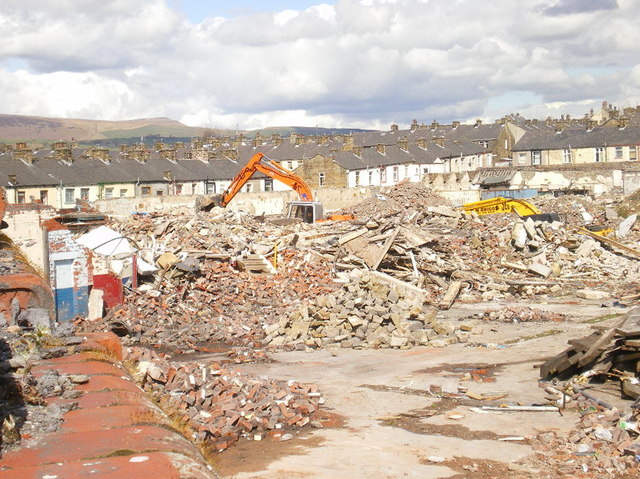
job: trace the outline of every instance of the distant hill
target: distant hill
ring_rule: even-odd
[[[67,141],[74,139],[79,142],[109,145],[117,145],[121,143],[130,143],[134,140],[139,141],[141,137],[158,139],[163,138],[171,143],[171,139],[180,140],[204,136],[231,136],[241,132],[248,137],[254,137],[257,132],[266,137],[276,134],[287,138],[292,132],[307,136],[345,134],[369,130],[349,128],[299,127],[294,126],[272,127],[248,131],[241,131],[187,126],[177,121],[166,118],[155,118],[115,121],[58,118],[0,114],[0,141],[4,142],[27,141],[37,141],[44,142],[60,140]]]
[[[116,121],[54,118],[0,114],[0,137],[1,141],[20,140],[28,141],[33,140],[47,141],[60,140],[68,141],[74,139],[78,141],[99,140],[121,138],[138,138],[149,135],[169,137],[194,137],[201,136],[205,128],[191,127],[187,126],[177,121],[166,118],[157,118]],[[224,130],[212,130],[218,131],[222,134],[229,134]]]
[[[336,128],[314,127],[306,127],[294,126],[286,127],[270,127],[262,129],[245,132],[245,135],[252,137],[259,131],[261,135],[269,137],[273,134],[278,134],[282,137],[288,137],[292,133],[302,134],[306,136],[321,135],[333,135],[346,134],[358,132],[374,131],[372,130],[354,128]]]

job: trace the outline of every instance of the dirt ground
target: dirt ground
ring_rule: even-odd
[[[260,441],[243,441],[219,455],[216,468],[221,478],[356,478],[373,477],[384,478],[413,477],[418,478],[569,477],[540,460],[540,450],[532,445],[533,438],[542,433],[568,434],[579,416],[576,409],[569,408],[562,412],[486,412],[476,408],[488,405],[528,405],[547,404],[539,380],[538,366],[545,360],[566,348],[567,340],[589,334],[590,328],[608,325],[627,310],[618,306],[569,298],[550,301],[541,298],[534,306],[543,310],[567,314],[567,320],[560,322],[532,322],[513,324],[481,321],[468,343],[451,345],[442,349],[422,347],[405,350],[340,349],[272,353],[273,362],[239,365],[243,371],[251,374],[316,383],[323,392],[326,402],[323,412],[330,415],[319,420],[325,427],[306,430],[283,443],[267,439]],[[451,310],[440,313],[442,319],[454,322],[468,319],[487,310],[507,306],[496,302],[455,305]],[[629,406],[622,399],[615,383],[607,383],[592,392],[599,398],[622,407]]]

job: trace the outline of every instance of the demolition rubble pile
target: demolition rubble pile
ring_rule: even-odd
[[[350,327],[359,333],[346,335],[346,323],[329,318],[329,328],[310,326],[309,338],[291,337],[283,320],[298,324],[301,306],[309,304],[310,316],[327,307],[310,301],[338,290],[336,280],[346,282],[359,277],[351,272],[375,271],[392,286],[397,281],[411,290],[419,302],[447,310],[456,301],[474,301],[569,294],[597,300],[631,295],[626,285],[640,278],[640,263],[633,253],[640,242],[640,236],[633,222],[627,221],[623,245],[617,230],[613,241],[585,230],[577,230],[573,224],[549,223],[520,218],[513,214],[476,216],[463,214],[421,184],[407,183],[386,189],[365,202],[343,211],[356,214],[356,221],[279,225],[259,220],[247,214],[215,208],[209,212],[178,216],[158,215],[136,215],[112,226],[138,245],[142,258],[159,269],[134,291],[127,294],[126,306],[111,312],[101,323],[82,326],[94,330],[111,329],[141,344],[180,351],[205,350],[209,342],[253,346],[266,338],[271,345],[310,344],[314,332],[323,335],[313,339],[315,346],[329,342],[368,348],[377,342],[371,337],[376,328]],[[424,338],[402,333],[396,324],[379,343],[425,344]],[[603,207],[595,202],[583,199],[585,210],[600,221]],[[575,209],[573,197],[558,200],[562,211]],[[608,222],[613,229],[623,226],[619,218]],[[386,302],[387,315],[398,305]],[[371,324],[372,318],[362,317],[363,324]]]
[[[432,302],[457,289],[462,300],[486,300],[546,294],[566,294],[583,290],[582,296],[591,299],[603,299],[617,293],[629,282],[640,277],[640,251],[636,250],[640,237],[635,229],[635,217],[629,218],[624,231],[620,230],[625,222],[618,219],[608,220],[607,226],[616,229],[615,240],[578,228],[586,223],[582,218],[578,224],[536,221],[530,218],[519,218],[515,214],[478,216],[465,214],[449,206],[445,206],[420,185],[401,185],[393,190],[396,199],[387,204],[386,193],[367,203],[379,214],[365,216],[351,231],[328,238],[313,237],[301,244],[320,251],[326,256],[333,259],[337,269],[349,270],[355,268],[378,270],[426,290],[427,300]],[[596,204],[588,209],[601,220],[603,207]],[[594,298],[591,289],[605,287],[608,293]],[[562,210],[571,211],[572,203],[566,199]],[[366,206],[355,206],[353,211],[366,210]],[[424,199],[419,193],[421,187],[425,193]]]
[[[246,271],[238,271],[229,261],[209,260],[202,261],[198,274],[177,275],[155,284],[153,289],[147,292],[129,293],[125,304],[95,323],[83,323],[82,327],[88,331],[112,330],[122,337],[126,344],[138,343],[178,353],[210,350],[212,345],[223,344],[242,346],[256,346],[263,337],[262,325],[276,320],[291,309],[314,296],[332,291],[337,287],[329,277],[327,268],[322,266],[323,259],[297,251],[289,250],[282,253],[281,258],[280,273],[276,275],[256,275]]]
[[[545,470],[550,468],[563,477],[637,477],[640,473],[640,430],[638,426],[640,418],[640,409],[634,408],[631,412],[625,413],[615,409],[610,409],[597,405],[592,401],[583,397],[577,399],[576,404],[581,413],[575,428],[566,437],[555,432],[544,432],[529,440],[536,453],[525,460],[529,467]]]
[[[538,308],[510,306],[498,310],[494,309],[488,310],[483,313],[481,319],[485,321],[496,321],[508,323],[533,322],[560,322],[566,320],[566,314],[542,310]]]
[[[552,195],[542,195],[528,200],[537,206],[542,212],[552,212],[558,214],[565,224],[577,226],[588,224],[602,225],[608,223],[607,214],[607,209],[611,210],[614,203],[614,199],[604,198],[600,198],[596,201],[587,196],[575,195],[563,195],[556,197]]]
[[[312,418],[324,400],[316,385],[251,377],[232,370],[216,362],[206,365],[201,364],[170,362],[156,358],[148,360],[143,358],[150,357],[149,351],[133,351],[129,359],[137,358],[137,377],[143,386],[173,418],[186,425],[193,439],[204,442],[219,451],[225,449],[242,437],[258,440],[268,437],[285,441],[291,437],[291,433],[309,424],[315,427],[322,427],[322,423]]]
[[[383,188],[379,194],[365,201],[358,204],[342,210],[343,213],[353,214],[358,219],[362,221],[375,220],[381,218],[387,218],[391,216],[399,216],[408,210],[425,210],[430,207],[439,206],[450,206],[450,202],[446,199],[430,190],[420,183],[414,183],[406,182],[390,188]]]
[[[412,290],[393,285],[372,273],[365,273],[355,270],[351,275],[351,281],[335,293],[319,296],[296,312],[265,328],[268,335],[264,341],[273,346],[285,345],[302,348],[309,347],[316,348],[332,346],[347,348],[402,348],[420,345],[440,347],[460,341],[468,341],[469,332],[456,330],[448,324],[435,319],[437,309],[423,305],[422,299]]]

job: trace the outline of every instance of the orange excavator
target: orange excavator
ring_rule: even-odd
[[[226,207],[229,203],[256,172],[260,172],[287,185],[299,194],[300,200],[288,203],[287,218],[299,219],[306,223],[331,220],[336,221],[341,221],[353,219],[352,215],[330,215],[323,218],[323,208],[322,203],[313,200],[313,195],[310,187],[300,177],[284,167],[274,160],[268,158],[262,153],[255,153],[247,164],[243,167],[223,193],[212,198],[214,204],[221,207]]]

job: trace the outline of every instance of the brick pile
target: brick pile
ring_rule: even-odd
[[[287,250],[281,253],[281,262],[278,275],[258,275],[235,269],[230,262],[206,259],[201,265],[201,271],[197,277],[187,276],[163,281],[146,293],[127,293],[126,304],[96,323],[82,323],[83,329],[91,331],[111,329],[121,335],[126,344],[140,344],[177,353],[186,353],[196,351],[208,351],[213,343],[242,346],[258,346],[263,337],[262,325],[276,321],[280,317],[314,296],[335,290],[338,286],[332,280],[322,258],[294,250]]]
[[[420,345],[442,347],[460,341],[468,341],[469,332],[459,331],[435,318],[436,310],[423,304],[422,300],[415,293],[381,280],[372,274],[355,271],[351,276],[351,281],[336,293],[317,296],[312,302],[274,324],[265,326],[267,336],[264,341],[271,346],[287,346],[301,349],[333,346],[345,348],[404,348]]]
[[[241,438],[260,440],[268,437],[277,440],[286,440],[290,433],[308,425],[322,427],[321,423],[313,420],[314,415],[324,400],[316,385],[252,377],[233,370],[218,362],[207,364],[169,362],[157,359],[138,361],[138,378],[145,389],[175,419],[187,425],[194,440],[203,442],[219,451],[227,448]],[[129,358],[136,356],[140,359],[150,354],[139,351]]]
[[[544,432],[530,439],[536,453],[524,461],[530,466],[547,468],[551,466],[556,472],[564,477],[637,477],[640,472],[640,433],[638,427],[639,409],[635,409],[630,413],[624,413],[616,409],[607,409],[584,398],[576,398],[576,405],[581,413],[575,428],[566,435],[555,432]]]
[[[419,183],[406,182],[387,188],[381,188],[380,193],[358,204],[348,208],[343,209],[341,213],[353,214],[360,220],[387,218],[394,216],[399,216],[408,210],[425,210],[431,206],[449,206],[450,202],[441,196]]]

